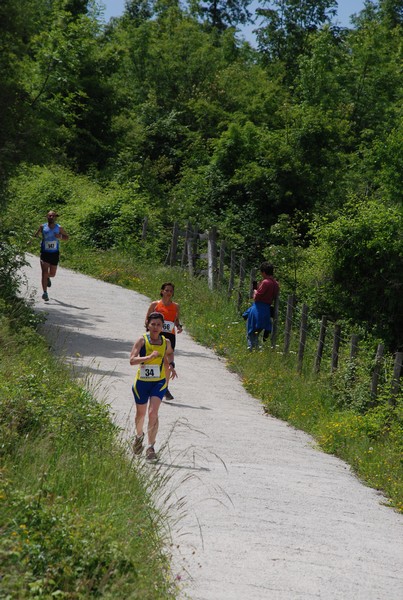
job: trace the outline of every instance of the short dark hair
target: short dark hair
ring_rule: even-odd
[[[175,288],[174,284],[170,282],[166,282],[162,284],[161,287],[160,295],[162,296],[163,295],[162,293],[164,289],[168,286],[171,286],[173,289],[173,293],[175,289]]]
[[[265,261],[261,263],[260,267],[260,271],[268,275],[273,275],[274,269],[273,265],[270,263],[266,261]]]
[[[160,319],[164,324],[164,319],[163,315],[159,312],[153,312],[149,314],[147,318],[146,325],[148,326],[151,320],[156,319]]]

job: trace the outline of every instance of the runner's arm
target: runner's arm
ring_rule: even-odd
[[[173,362],[174,364],[174,350],[169,339],[166,339],[167,346],[165,356],[166,356],[168,360],[168,364],[171,365]]]
[[[59,232],[61,233],[57,234],[56,233],[56,237],[61,240],[66,240],[66,242],[69,238],[69,236],[67,233],[62,226],[61,228],[60,226]]]
[[[33,240],[33,238],[36,238],[42,235],[42,233],[43,225],[40,225],[36,231],[32,236],[27,242],[27,246],[29,246]]]
[[[181,333],[183,330],[182,324],[180,322],[180,309],[179,304],[176,303],[177,313],[177,315],[175,320],[175,324],[178,333]]]
[[[144,345],[144,337],[140,337],[134,344],[130,356],[130,365],[137,365],[152,359],[158,357],[159,355],[158,351],[153,351],[150,355],[146,356],[140,356],[141,349]]]
[[[33,235],[32,237],[39,237],[39,235],[42,235],[43,227],[43,225],[40,225],[36,231]]]
[[[167,348],[164,357],[164,363],[165,371],[167,374],[167,380],[169,379],[173,379],[177,377],[177,374],[175,369],[174,356],[174,352],[171,345],[170,341],[168,339],[166,340],[167,344]],[[169,376],[168,378],[168,374],[169,372]]]

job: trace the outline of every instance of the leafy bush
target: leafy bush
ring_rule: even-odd
[[[7,323],[3,322],[0,333],[4,346],[10,354],[18,351],[18,356],[13,358],[12,369],[5,355],[0,365],[0,436],[2,440],[0,454],[13,452],[17,449],[22,438],[51,434],[57,437],[58,443],[62,444],[73,436],[81,447],[85,447],[92,434],[100,441],[105,437],[111,439],[114,427],[110,421],[107,407],[96,402],[85,390],[70,382],[67,373],[61,365],[52,364],[47,357],[47,348],[44,340],[29,327],[22,328],[17,335],[7,327]],[[59,372],[55,378],[55,367]],[[35,357],[31,350],[35,348]],[[64,385],[60,385],[64,379]]]
[[[21,279],[18,272],[21,267],[27,264],[24,257],[17,246],[4,240],[0,242],[0,292],[1,298],[8,303],[12,303],[19,289]]]
[[[112,183],[105,187],[85,176],[78,176],[62,167],[54,165],[46,167],[21,167],[18,174],[10,181],[9,194],[14,199],[9,205],[3,224],[10,236],[26,244],[27,231],[34,233],[40,224],[45,221],[47,211],[54,208],[60,215],[59,220],[70,235],[70,240],[63,248],[62,258],[77,251],[90,247],[104,250],[112,248],[129,249],[138,252],[139,256],[156,255],[160,258],[162,253],[166,251],[167,242],[164,233],[165,220],[162,211],[154,207],[148,196],[140,193],[138,185],[134,182],[128,182],[123,185]],[[148,218],[147,239],[142,241],[143,220]]]
[[[299,283],[302,297],[320,314],[327,314],[335,319],[346,318],[358,323],[366,323],[368,329],[386,341],[392,351],[403,347],[403,307],[401,302],[403,263],[403,212],[394,206],[388,206],[375,200],[362,200],[355,198],[345,208],[338,218],[330,222],[324,219],[315,223],[312,232],[315,241],[306,253],[305,266],[299,274]]]

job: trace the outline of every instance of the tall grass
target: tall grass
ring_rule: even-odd
[[[1,439],[0,504],[1,529],[0,550],[1,598],[63,598],[74,599],[96,597],[115,599],[137,599],[174,598],[177,592],[170,572],[166,520],[163,505],[157,510],[150,490],[158,488],[159,482],[154,472],[138,461],[131,462],[124,446],[118,442],[119,431],[110,421],[108,408],[95,401],[88,392],[72,381],[68,370],[49,354],[44,341],[30,328],[22,327],[18,333],[9,327],[9,319],[4,316],[0,319],[0,435]]]
[[[313,359],[316,343],[308,340],[307,359],[301,376],[296,373],[296,348],[284,356],[279,347],[274,350],[267,346],[257,353],[249,354],[246,349],[245,325],[233,299],[229,302],[226,291],[210,291],[204,278],[192,278],[179,268],[170,268],[138,261],[134,257],[111,251],[103,253],[88,253],[84,261],[82,256],[74,255],[69,258],[69,265],[102,279],[125,286],[157,299],[162,281],[172,281],[175,285],[175,298],[181,307],[182,319],[186,329],[199,342],[212,348],[227,359],[228,367],[240,375],[247,390],[254,396],[261,400],[267,412],[313,435],[318,445],[325,451],[336,455],[347,461],[362,480],[385,494],[391,506],[403,512],[403,472],[401,459],[403,447],[403,393],[397,397],[393,406],[389,401],[390,380],[385,376],[377,402],[373,403],[370,396],[370,364],[362,358],[354,367],[355,377],[351,381],[348,361],[332,376],[324,372],[316,376],[308,362]]]

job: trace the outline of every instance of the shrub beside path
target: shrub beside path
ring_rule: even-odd
[[[182,597],[194,600],[403,600],[403,565],[402,516],[383,504],[385,498],[360,482],[345,463],[316,449],[312,438],[281,421],[265,415],[259,402],[245,391],[238,377],[226,369],[225,362],[208,349],[197,344],[185,332],[178,337],[176,359],[179,378],[170,387],[176,399],[162,404],[156,451],[162,447],[160,463],[155,467],[143,466],[167,477],[164,494],[155,501],[171,507],[173,572],[183,584]],[[133,342],[144,330],[144,317],[150,300],[143,295],[60,268],[49,292],[50,300],[47,304],[41,299],[39,258],[28,256],[32,266],[23,269],[27,279],[27,293],[35,293],[36,309],[47,316],[43,331],[54,350],[72,364],[77,375],[82,376],[100,400],[106,400],[128,439],[133,435],[134,410],[131,388],[135,368],[129,366],[129,353]]]

